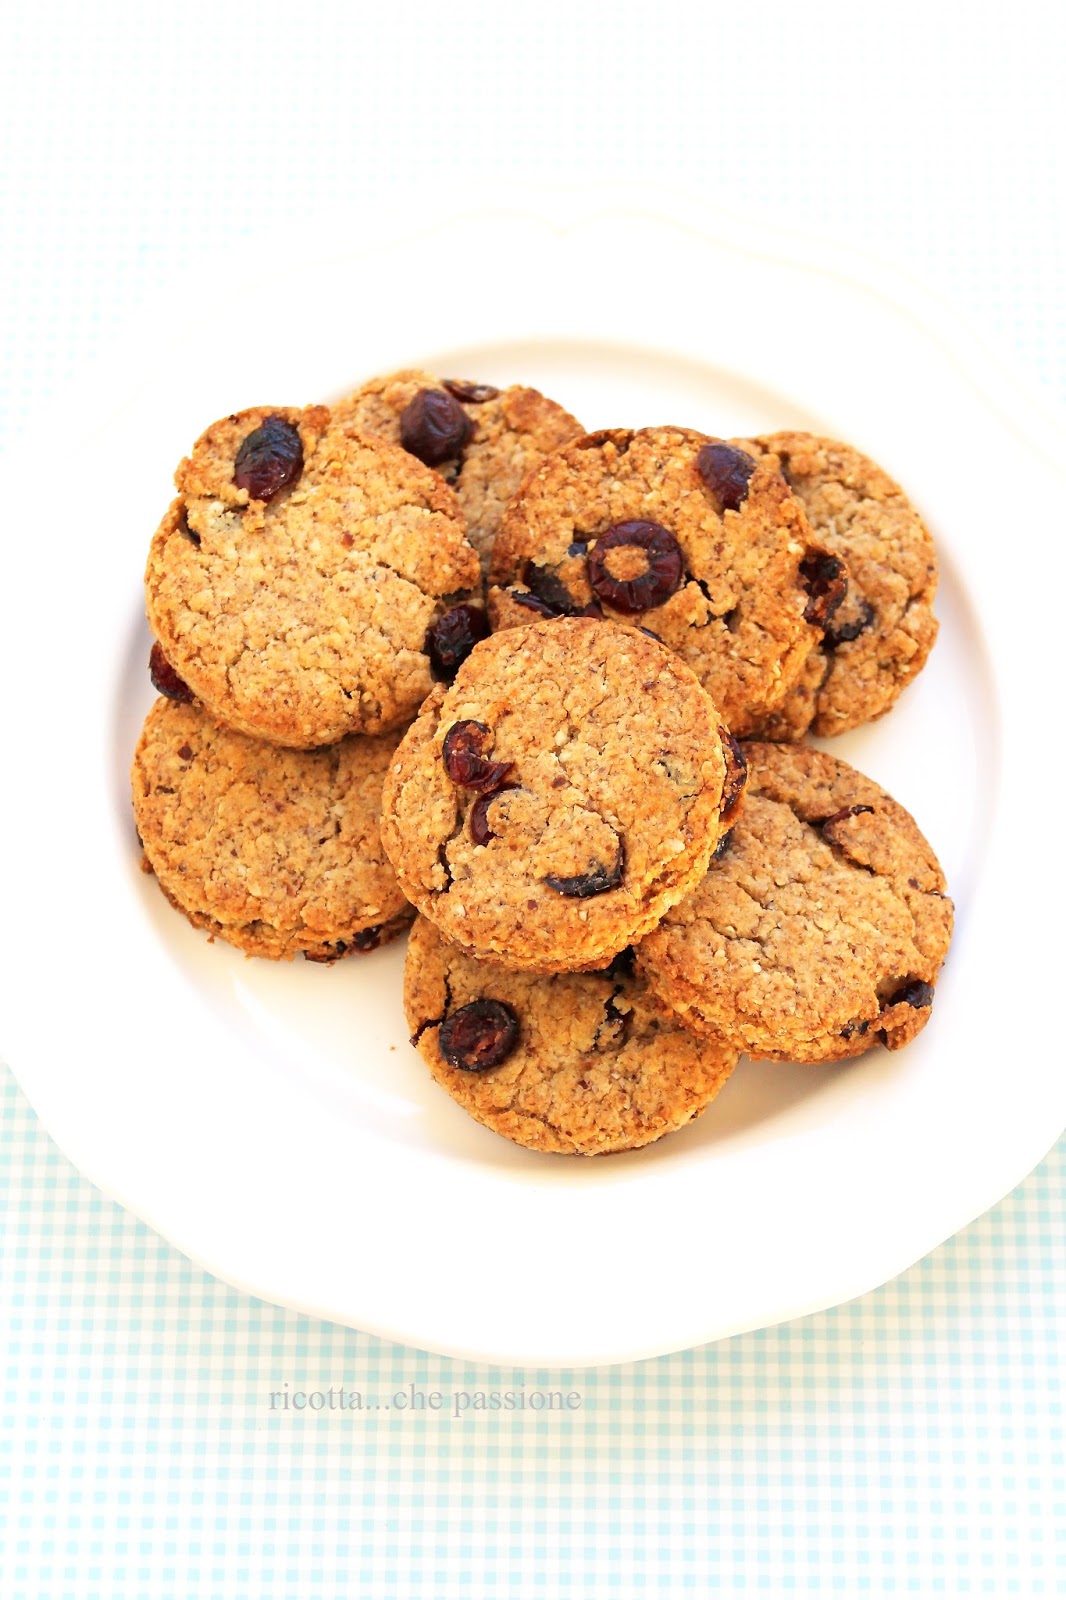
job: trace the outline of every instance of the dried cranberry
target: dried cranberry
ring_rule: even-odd
[[[479,793],[487,793],[498,789],[513,768],[514,762],[490,762],[481,752],[489,732],[486,725],[473,720],[463,720],[452,725],[445,736],[442,748],[442,757],[448,777],[455,783]]]
[[[557,610],[533,594],[511,589],[507,592],[515,603],[541,616],[553,618],[561,614]]]
[[[268,501],[299,477],[304,463],[302,443],[297,428],[282,417],[275,415],[268,418],[244,439],[236,455],[233,479],[237,487],[247,490],[252,499]]]
[[[577,608],[573,597],[560,578],[549,568],[538,566],[534,561],[527,561],[522,572],[522,581],[534,596],[554,615],[574,615]]]
[[[824,831],[828,828],[842,822],[850,817],[862,814],[872,814],[873,807],[866,805],[852,805],[841,809],[830,815],[816,820],[814,824]]]
[[[582,899],[591,897],[618,887],[624,875],[625,853],[623,842],[619,840],[618,854],[614,865],[609,868],[597,861],[589,872],[568,877],[547,875],[545,881],[549,887],[564,896]]]
[[[463,1006],[446,1018],[439,1027],[438,1040],[441,1053],[449,1065],[464,1071],[485,1071],[499,1066],[513,1051],[518,1041],[519,1027],[517,1015],[509,1005],[500,1001],[481,999]]]
[[[720,807],[720,815],[723,822],[730,824],[734,819],[740,804],[747,781],[747,762],[739,742],[724,725],[720,725],[718,730],[726,763],[726,770]]]
[[[834,649],[843,643],[850,642],[858,637],[874,623],[876,613],[868,601],[861,599],[855,604],[854,614],[847,619],[842,619],[839,612],[826,623],[824,630],[824,643],[827,648]]]
[[[321,964],[331,964],[340,959],[350,951],[364,953],[376,949],[381,944],[386,925],[374,925],[356,932],[347,940],[337,940],[326,944],[320,952],[305,951],[304,956],[306,960]]]
[[[158,643],[153,643],[149,659],[149,670],[151,681],[158,693],[173,701],[190,702],[195,698],[193,692],[170,664]]]
[[[845,1040],[849,1040],[856,1035],[863,1036],[867,1033],[870,1025],[869,1020],[851,1020],[840,1031],[840,1037]]]
[[[500,392],[499,388],[489,385],[453,379],[444,379],[444,388],[459,401],[476,404],[483,403],[498,396]]]
[[[730,829],[721,836],[716,845],[711,857],[712,861],[720,859],[726,852],[732,840],[734,829]]]
[[[429,657],[432,675],[440,681],[450,682],[477,643],[489,635],[489,622],[483,609],[469,604],[461,604],[452,608],[436,621],[427,632],[424,648]]]
[[[349,947],[346,941],[340,940],[324,945],[320,951],[313,951],[307,950],[303,952],[305,960],[318,964],[332,964],[339,960],[346,954]]]
[[[432,468],[458,456],[474,431],[474,425],[455,398],[444,390],[424,389],[418,391],[401,413],[400,422],[401,443],[406,450]]]
[[[801,561],[799,571],[809,596],[804,612],[804,620],[823,629],[843,599],[847,584],[847,576],[843,561],[826,551],[812,550]]]
[[[935,991],[932,985],[920,980],[913,980],[896,991],[884,1004],[883,1009],[894,1005],[905,1004],[916,1009],[931,1007]]]
[[[594,591],[603,602],[626,615],[638,614],[664,604],[679,588],[684,578],[684,560],[681,548],[673,534],[657,523],[638,519],[615,524],[599,536],[588,558],[589,580]],[[645,551],[645,571],[631,579],[617,579],[608,570],[607,559],[610,551],[623,548],[633,548]]]
[[[517,789],[520,785],[504,782],[490,792],[481,794],[472,806],[470,813],[470,830],[473,841],[476,845],[486,845],[495,835],[488,822],[488,808],[501,794]]]
[[[757,463],[748,453],[723,441],[715,440],[702,446],[697,456],[696,465],[698,473],[717,500],[723,512],[728,510],[737,511],[747,498],[750,480]]]

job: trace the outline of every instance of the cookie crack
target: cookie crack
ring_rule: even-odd
[[[443,1010],[440,1016],[422,1021],[412,1035],[410,1041],[413,1046],[417,1046],[423,1035],[429,1028],[441,1025],[450,1013],[453,998],[449,972],[446,966],[442,977],[445,991]]]
[[[592,1047],[594,1052],[601,1052],[601,1036],[605,1027],[610,1023],[616,1025],[617,1035],[610,1043],[602,1048],[602,1053],[615,1052],[623,1047],[628,1037],[632,1012],[620,1012],[615,1005],[615,1001],[622,995],[625,985],[617,982],[603,1003],[603,1020],[596,1026]]]
[[[459,806],[456,822],[451,831],[440,843],[438,847],[438,860],[447,878],[447,883],[444,888],[431,890],[434,895],[447,895],[455,884],[447,852],[450,845],[463,833],[466,822],[466,816],[461,806]]]

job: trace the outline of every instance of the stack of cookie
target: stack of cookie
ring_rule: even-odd
[[[210,427],[177,471],[177,498],[153,540],[146,577],[157,701],[134,758],[134,808],[147,862],[171,901],[194,922],[252,954],[333,960],[399,933],[418,909],[405,971],[405,1006],[414,1041],[436,1080],[481,1123],[540,1151],[601,1153],[640,1146],[686,1123],[710,1103],[743,1052],[768,1060],[826,1061],[907,1042],[925,1024],[952,927],[938,862],[910,817],[866,777],[802,742],[882,716],[922,666],[935,637],[936,560],[928,532],[897,486],[857,451],[804,434],[728,442],[676,427],[584,434],[568,412],[530,388],[503,390],[408,371],[370,383],[333,408],[247,410]]]
[[[444,385],[426,373],[406,373],[368,385],[334,408],[253,408],[208,427],[174,475],[178,493],[152,540],[146,575],[147,614],[157,640],[150,667],[160,698],[149,713],[133,763],[134,810],[147,864],[170,900],[196,925],[256,956],[332,959],[373,948],[406,928],[413,914],[382,848],[379,830],[382,780],[400,736],[441,674],[489,628],[483,608],[461,603],[482,590],[478,547],[492,538],[503,502],[546,451],[580,431],[574,418],[533,390]],[[463,455],[462,496],[451,484]]]

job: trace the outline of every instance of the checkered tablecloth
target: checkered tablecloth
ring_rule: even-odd
[[[581,1372],[486,1369],[396,1346],[257,1301],[206,1275],[69,1167],[5,1070],[0,1074],[0,1329],[4,1394],[0,1433],[0,1596],[5,1600],[326,1600],[709,1592],[1045,1595],[1066,1593],[1066,1510],[1058,1349],[1066,1304],[1065,1143],[1009,1199],[894,1282],[850,1305],[792,1324],[641,1364]],[[1050,4],[795,8],[589,7],[378,9],[326,4],[307,11],[262,4],[49,4],[7,16],[0,60],[0,424],[8,438],[108,345],[133,308],[240,240],[307,234],[369,213],[401,180],[464,196],[482,180],[637,178],[866,246],[946,293],[1059,400],[1066,398],[1061,81],[1066,14]],[[1063,539],[1060,511],[1028,539]],[[533,1409],[543,1394],[565,1396],[561,1409]],[[0,541],[34,533],[0,526]]]

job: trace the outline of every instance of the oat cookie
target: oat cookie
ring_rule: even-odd
[[[148,714],[134,758],[132,776],[134,815],[147,862],[168,898],[193,924],[253,955],[279,960],[301,951],[311,959],[330,962],[349,951],[369,951],[405,928],[412,915],[382,848],[379,831],[381,785],[399,735],[349,738],[314,752],[286,750],[250,738],[217,722],[200,704],[159,699]]]
[[[438,685],[396,752],[384,789],[382,837],[405,893],[447,937],[476,956],[532,972],[570,971],[600,967],[651,927],[701,877],[723,827],[721,811],[735,803],[715,709],[685,665],[653,639],[606,623],[567,618],[499,632],[476,646],[448,689]]]
[[[456,379],[441,379],[423,371],[407,370],[369,381],[332,409],[338,424],[381,436],[403,445],[442,474],[453,485],[468,526],[468,536],[479,553],[483,570],[487,568],[503,509],[528,472],[549,452],[582,432],[581,425],[562,407],[533,388],[517,385],[503,389]]]
[[[811,533],[801,506],[773,465],[690,429],[663,427],[631,431],[616,429],[587,435],[554,452],[526,481],[505,511],[491,566],[490,614],[496,627],[504,627],[521,607],[535,614],[598,614],[643,626],[682,658],[711,696],[729,727],[740,736],[754,729],[781,703],[816,642],[844,587],[840,562],[823,551]]]
[[[175,475],[179,493],[153,539],[146,572],[148,619],[173,670],[218,718],[252,735],[295,748],[312,748],[354,732],[381,732],[409,721],[432,685],[426,633],[454,595],[478,583],[478,565],[454,494],[433,471],[386,442],[333,428],[325,407],[302,410],[255,408],[221,420],[206,431]]]
[[[700,884],[638,947],[638,963],[655,995],[675,1009],[688,1028],[726,1037],[756,1057],[815,1062],[857,1055],[879,1041],[894,1049],[914,1038],[929,1019],[934,986],[949,944],[953,910],[936,856],[908,813],[867,777],[832,756],[797,745],[751,742],[744,746],[750,778],[740,819]]]
[[[683,1126],[705,1110],[735,1067],[739,1052],[722,1042],[695,1037],[653,1001],[627,950],[604,972],[537,976],[478,961],[443,939],[428,920],[419,916],[412,931],[405,970],[404,1005],[413,1040],[438,1083],[477,1121],[519,1144],[537,1151],[593,1155],[637,1148]]]
[[[815,537],[846,564],[848,581],[844,598],[828,622],[822,640],[816,644],[793,691],[761,731],[769,739],[799,739],[809,730],[820,737],[841,733],[885,714],[923,666],[936,639],[938,625],[932,609],[938,579],[935,545],[921,518],[895,482],[873,461],[848,445],[807,433],[782,432],[733,443],[779,467],[805,509]]]

